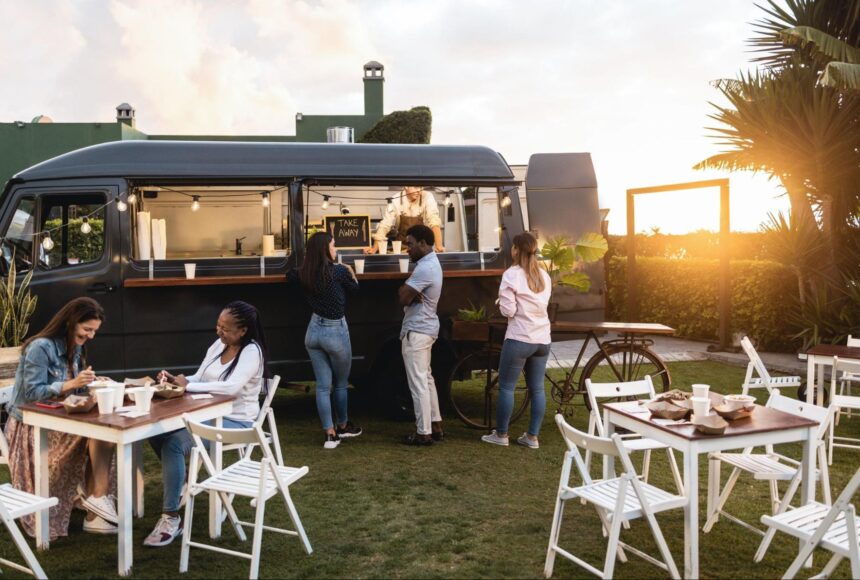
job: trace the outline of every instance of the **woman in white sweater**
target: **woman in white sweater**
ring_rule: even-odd
[[[259,399],[264,378],[270,378],[265,337],[257,308],[243,301],[233,301],[222,310],[216,325],[217,340],[210,346],[204,359],[196,373],[188,377],[161,371],[158,378],[186,387],[187,392],[224,394],[236,397],[231,413],[222,420],[225,428],[250,428],[260,411]],[[163,496],[163,513],[153,532],[145,539],[144,545],[155,547],[167,545],[182,532],[179,512],[183,486],[186,481],[185,457],[193,447],[193,440],[187,430],[183,429],[151,438],[150,443],[162,462]]]

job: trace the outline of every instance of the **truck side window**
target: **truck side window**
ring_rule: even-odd
[[[18,203],[9,226],[3,236],[2,247],[2,259],[7,270],[11,266],[14,255],[15,266],[18,273],[27,272],[32,268],[32,250],[34,241],[35,207],[35,200],[31,198],[23,198]]]
[[[46,269],[52,269],[75,266],[99,261],[104,254],[105,236],[104,230],[105,210],[105,196],[97,194],[89,194],[80,196],[44,196],[42,204],[42,231],[48,231],[54,244],[52,249],[47,250],[41,245],[39,249],[39,264]]]

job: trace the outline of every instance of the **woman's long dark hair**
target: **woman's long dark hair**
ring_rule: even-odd
[[[237,365],[241,354],[245,347],[253,341],[260,349],[263,361],[263,377],[268,379],[272,377],[269,367],[269,361],[267,345],[265,335],[258,311],[253,305],[243,301],[233,301],[225,306],[223,310],[229,312],[240,328],[245,328],[246,332],[240,340],[240,349],[228,368],[222,373],[221,380],[225,380],[230,376]]]
[[[304,290],[308,293],[314,293],[325,289],[330,282],[333,262],[329,250],[329,246],[332,240],[331,234],[324,232],[317,232],[308,239],[303,263],[299,273],[299,279]]]
[[[22,353],[26,352],[27,347],[35,340],[39,338],[65,338],[67,363],[69,369],[73,368],[75,349],[75,332],[77,324],[93,320],[98,320],[102,322],[106,319],[103,307],[96,301],[87,297],[80,297],[70,301],[59,310],[42,330],[25,341],[22,347]],[[86,344],[82,347],[81,362],[81,369],[86,368]]]

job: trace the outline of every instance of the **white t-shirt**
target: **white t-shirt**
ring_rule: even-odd
[[[256,421],[260,409],[259,396],[262,388],[263,362],[262,352],[256,342],[251,342],[241,352],[236,366],[228,377],[221,379],[224,373],[232,363],[232,359],[225,364],[221,364],[220,355],[226,346],[218,339],[210,346],[200,367],[194,375],[186,377],[189,383],[185,389],[189,392],[204,392],[236,396],[229,419],[243,421]]]

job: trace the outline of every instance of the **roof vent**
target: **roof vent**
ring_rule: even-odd
[[[370,61],[364,65],[364,78],[383,79],[384,66],[380,63],[376,61]]]
[[[123,123],[132,127],[135,125],[135,109],[129,104],[124,102],[116,107],[116,118],[117,122]]]

